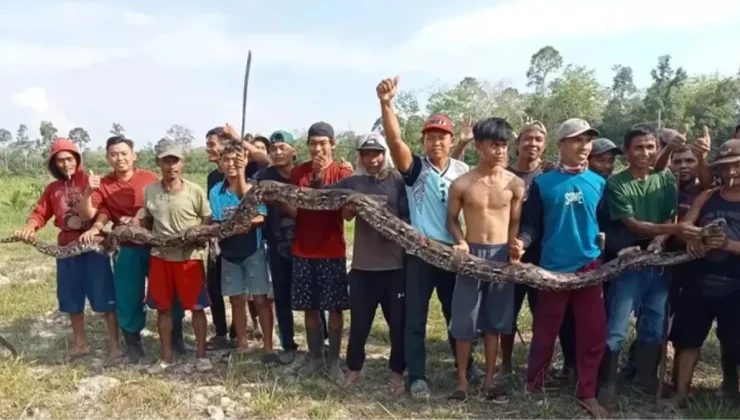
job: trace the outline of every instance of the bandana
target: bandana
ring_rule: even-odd
[[[569,166],[565,165],[562,161],[558,161],[555,165],[554,169],[555,169],[563,173],[572,174],[579,174],[584,172],[588,167],[588,162],[584,162],[583,164],[576,166]]]

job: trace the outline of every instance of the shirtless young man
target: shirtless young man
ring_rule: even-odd
[[[479,156],[479,166],[453,181],[450,188],[447,221],[447,227],[455,242],[454,249],[489,260],[505,262],[509,260],[508,242],[516,242],[525,187],[524,181],[505,168],[508,162],[507,149],[509,143],[516,137],[510,124],[503,119],[493,117],[476,123],[473,129],[476,149]],[[486,397],[500,403],[507,402],[502,391],[494,387],[494,377],[498,348],[499,334],[511,334],[513,326],[514,298],[514,284],[482,282],[469,277],[458,275],[453,294],[450,332],[456,340],[457,352],[458,389],[450,396],[451,400],[466,400],[468,387],[467,366],[473,340],[478,338],[479,330],[485,332],[485,350],[486,370],[484,386]],[[461,209],[465,218],[466,232],[461,229],[459,216]]]

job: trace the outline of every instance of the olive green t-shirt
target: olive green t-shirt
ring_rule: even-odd
[[[654,171],[644,180],[640,180],[633,178],[629,171],[625,169],[609,178],[607,185],[607,199],[611,220],[619,220],[631,217],[639,221],[654,223],[663,223],[676,216],[678,195],[676,179],[670,170]],[[634,236],[634,240],[647,239]]]
[[[190,227],[200,225],[203,219],[211,215],[211,211],[205,191],[198,185],[184,179],[181,190],[170,192],[166,191],[160,181],[145,187],[145,216],[152,219],[152,233],[170,236],[177,234]],[[151,255],[159,257],[169,261],[184,261],[194,259],[204,259],[205,250],[199,250],[192,246],[181,248],[174,248],[166,249],[152,248]]]

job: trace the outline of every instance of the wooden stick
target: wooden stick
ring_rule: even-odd
[[[241,130],[241,139],[243,139],[245,134],[246,106],[247,104],[247,99],[248,85],[251,66],[252,56],[251,50],[249,50],[248,55],[246,66],[244,82],[243,91],[242,113]]]

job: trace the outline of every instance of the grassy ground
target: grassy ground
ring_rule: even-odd
[[[298,379],[294,367],[265,367],[258,362],[257,343],[253,343],[254,353],[239,365],[232,364],[220,354],[212,354],[216,370],[206,373],[195,372],[191,356],[179,360],[176,371],[164,376],[150,376],[140,367],[103,368],[102,364],[106,347],[106,334],[102,317],[90,314],[87,318],[88,337],[93,353],[85,359],[67,363],[65,356],[68,347],[69,321],[56,310],[53,260],[24,245],[11,244],[0,247],[0,332],[14,344],[23,355],[17,359],[0,355],[0,418],[217,418],[224,414],[228,417],[277,418],[587,418],[587,414],[576,405],[573,388],[544,395],[524,395],[523,372],[528,348],[517,339],[515,361],[519,368],[513,381],[511,402],[497,407],[475,396],[465,404],[449,404],[445,398],[455,387],[454,365],[446,339],[446,329],[437,300],[433,297],[427,333],[428,372],[433,394],[429,401],[411,400],[408,396],[394,397],[387,390],[387,364],[389,340],[382,316],[378,315],[368,345],[365,380],[357,389],[347,390],[339,388],[322,375]],[[697,388],[695,401],[680,413],[667,413],[659,410],[649,399],[623,389],[618,409],[611,414],[619,418],[739,418],[737,407],[715,399],[710,391],[720,383],[718,348],[713,333],[704,352],[694,383]],[[0,237],[9,235],[15,227],[21,226],[43,180],[4,179],[0,197]],[[150,311],[144,336],[148,362],[153,363],[159,353],[154,317]],[[531,319],[527,310],[523,310],[520,325],[525,341],[531,340]],[[302,319],[296,315],[296,334],[301,348],[305,349]],[[47,227],[40,236],[52,241],[56,231]],[[186,325],[186,335],[192,340],[192,329]],[[350,324],[348,311],[345,315],[345,329]],[[204,184],[204,176],[193,179]],[[560,356],[556,355],[555,366],[560,364]]]

